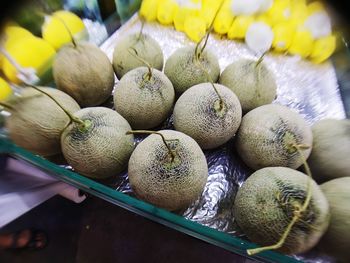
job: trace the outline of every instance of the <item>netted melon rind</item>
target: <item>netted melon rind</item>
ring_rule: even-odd
[[[269,104],[275,99],[277,87],[273,74],[267,67],[263,61],[257,65],[257,61],[246,59],[241,59],[229,65],[221,74],[219,82],[232,90],[236,94],[240,101],[244,112],[247,112],[262,105]]]
[[[10,138],[19,146],[35,154],[43,156],[51,156],[61,152],[60,141],[60,136],[63,130],[69,122],[69,118],[65,112],[49,97],[30,87],[24,88],[19,97],[14,100],[9,102],[15,109],[7,119],[6,117],[6,126]],[[57,89],[44,87],[38,87],[55,98],[64,108],[72,113],[73,113],[81,109],[75,100],[65,93]]]
[[[225,143],[234,136],[241,122],[242,112],[239,100],[235,94],[225,86],[218,84],[214,84],[223,100],[224,105],[222,111],[218,110],[220,100],[218,96],[210,83],[202,83],[192,87],[183,93],[176,103],[174,110],[174,125],[175,129],[188,135],[195,139],[202,149],[210,149],[215,148]]]
[[[256,170],[265,167],[281,166],[295,169],[301,166],[303,162],[300,153],[290,143],[297,145],[301,145],[309,147],[308,149],[302,149],[303,156],[307,159],[310,154],[312,147],[312,134],[311,129],[304,119],[297,113],[285,106],[274,104],[269,104],[257,108],[247,113],[242,119],[241,125],[238,131],[236,145],[238,153],[245,163],[251,168]]]
[[[128,172],[130,183],[134,193],[140,198],[157,206],[163,208],[170,210],[176,210],[186,208],[201,195],[208,177],[208,172],[207,163],[204,155],[198,144],[190,137],[182,133],[171,130],[160,131],[164,136],[166,140],[174,140],[168,142],[176,154],[175,160],[175,164],[172,168],[169,158],[168,150],[159,135],[155,134],[149,136],[138,145],[131,156],[128,167]]]
[[[149,81],[147,75],[149,72],[146,67],[140,67],[126,73],[117,85],[114,94],[114,102],[116,110],[119,113],[127,120],[133,129],[147,129],[155,127],[161,124],[170,114],[174,103],[175,97],[174,89],[169,79],[161,72],[155,69],[152,69],[152,76]]]
[[[143,62],[139,60],[128,52],[135,52],[131,49],[135,49],[137,51],[137,55],[149,63],[152,67],[161,71],[163,68],[163,62],[164,60],[163,53],[159,44],[150,36],[146,34],[142,34],[139,39],[139,33],[135,33],[127,36],[123,38],[116,44],[113,55],[113,67],[119,81],[127,72],[138,67],[145,66]]]
[[[313,173],[316,181],[320,182],[341,177],[350,177],[350,120],[344,120],[326,119],[315,123],[312,127],[313,139],[313,148],[310,156],[308,162]]]
[[[100,105],[104,102],[111,96],[114,85],[114,75],[113,68],[106,54],[95,45],[88,43],[78,43],[76,48],[72,44],[68,44],[62,47],[56,56],[53,65],[53,77],[58,88],[71,96],[83,107],[88,107]]]
[[[125,135],[131,128],[127,121],[117,112],[107,108],[101,107],[84,108],[73,115],[84,121],[89,120],[92,124],[91,128],[87,131],[81,131],[76,123],[71,123],[64,131],[61,137],[61,141],[62,151],[67,162],[78,172],[88,177],[101,179],[112,176],[116,176],[125,169],[130,156],[134,148],[133,135]]]
[[[258,170],[247,179],[239,190],[235,199],[234,208],[235,219],[240,227],[250,240],[261,246],[273,245],[278,242],[281,236],[292,219],[295,209],[292,204],[298,203],[299,205],[303,204],[306,197],[307,184],[309,179],[307,175],[289,168],[281,167],[269,167]],[[308,208],[299,221],[294,226],[288,236],[283,246],[278,251],[289,254],[296,254],[305,252],[314,247],[327,229],[329,222],[329,208],[328,201],[318,185],[312,179],[311,184],[312,197]]]
[[[204,50],[199,59],[199,61],[195,58],[195,46],[188,46],[179,49],[174,52],[167,60],[165,65],[164,72],[173,84],[176,93],[181,94],[194,85],[211,81],[215,83],[218,79],[220,74],[220,67],[218,61],[216,57],[212,52],[207,49]],[[207,72],[212,80],[208,80],[207,76],[203,70],[203,67]],[[198,65],[199,62],[201,65]]]

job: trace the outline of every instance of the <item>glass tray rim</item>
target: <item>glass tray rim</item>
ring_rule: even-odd
[[[155,206],[113,189],[98,182],[85,177],[79,174],[59,166],[16,145],[0,132],[0,154],[6,154],[16,159],[22,160],[48,173],[48,175],[73,186],[85,191],[90,194],[130,211],[161,224],[209,243],[248,258],[263,262],[287,262],[285,263],[302,262],[294,258],[277,252],[271,251],[264,252],[258,255],[252,256],[247,255],[246,249],[258,247],[250,242],[234,236],[200,224],[187,219],[181,216]]]

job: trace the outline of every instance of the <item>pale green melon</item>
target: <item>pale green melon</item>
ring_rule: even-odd
[[[327,120],[322,120],[316,123],[312,126],[313,140],[313,146],[311,154],[308,160],[311,169],[314,175],[315,180],[321,182],[340,177],[350,177],[350,120],[345,120],[325,119]]]
[[[289,168],[281,167],[268,167],[257,171],[250,176],[239,190],[235,199],[234,208],[234,214],[239,226],[251,241],[256,243],[260,246],[264,246],[273,245],[277,243],[291,221],[295,211],[295,205],[302,206],[307,196],[307,192],[308,176],[302,173]],[[327,229],[329,222],[329,206],[326,198],[317,184],[312,179],[311,186],[312,196],[308,207],[302,215],[301,219],[295,223],[284,244],[278,251],[289,254],[303,253],[314,247]]]
[[[135,149],[131,156],[128,167],[128,173],[131,186],[136,196],[159,207],[171,210],[179,210],[187,207],[201,195],[207,180],[208,174],[207,162],[202,151],[196,142],[190,137],[182,133],[171,130],[163,130],[159,132],[164,136],[175,155],[173,161],[167,148],[158,134],[152,134],[142,141]]]
[[[329,227],[325,234],[320,241],[319,246],[322,252],[326,252],[335,257],[341,262],[350,262],[349,243],[350,245],[350,177],[342,177],[327,182],[321,185],[321,188],[326,197],[328,201],[330,206],[330,210],[331,218]]]
[[[223,85],[218,84],[214,84],[216,88],[223,100],[223,103],[220,107],[220,100],[211,83],[202,83],[192,87],[183,93],[176,103],[173,114],[174,120],[174,125],[175,129],[188,135],[195,139],[202,149],[210,149],[215,148],[225,143],[234,136],[241,122],[242,114],[241,106],[237,97],[233,92]]]
[[[119,113],[129,122],[132,128],[137,129],[146,129],[155,127],[161,124],[170,114],[174,103],[175,97],[174,89],[169,79],[161,72],[155,69],[152,69],[152,75],[149,77],[149,70],[145,67],[141,67],[134,69],[125,74],[117,85],[114,94],[114,102],[116,110]]]
[[[6,126],[11,140],[19,146],[38,155],[49,156],[57,154],[61,152],[60,141],[60,135],[69,122],[69,118],[63,110],[50,98],[46,95],[30,87],[27,87],[22,90],[19,97],[7,102],[16,110],[11,110],[11,115],[6,120]],[[67,110],[73,113],[81,109],[75,100],[65,93],[57,89],[45,87],[38,87],[53,97]]]
[[[124,37],[118,41],[115,47],[113,55],[113,64],[114,70],[119,80],[122,78],[124,74],[131,70],[145,65],[144,63],[130,54],[130,52],[137,53],[136,55],[142,59],[148,62],[152,67],[161,71],[163,68],[163,53],[157,41],[147,34],[142,34],[136,33]]]
[[[236,144],[238,153],[245,163],[251,168],[256,170],[264,167],[275,166],[281,166],[296,169],[303,163],[303,159],[307,159],[311,151],[312,145],[312,134],[311,129],[304,119],[297,113],[290,109],[284,106],[275,104],[271,104],[259,107],[247,113],[242,119],[241,125],[237,134],[237,139]],[[303,157],[299,153],[292,144],[310,147],[307,149],[302,148]]]
[[[277,88],[275,79],[272,72],[267,67],[264,62],[257,64],[257,61],[249,59],[241,59],[229,65],[221,74],[219,82],[232,90],[236,94],[240,101],[244,112],[247,112],[255,108],[266,104],[270,104],[275,98]]]
[[[105,53],[96,46],[89,43],[78,43],[76,47],[71,43],[62,47],[56,56],[53,65],[53,74],[55,82],[58,88],[71,96],[83,107],[97,106],[103,103],[111,96],[114,85],[114,74],[112,65]]]
[[[204,83],[210,81],[216,82],[219,79],[220,69],[218,61],[215,55],[210,51],[206,49],[202,52],[198,60],[196,59],[194,46],[188,46],[179,49],[174,52],[167,60],[165,65],[164,72],[173,84],[176,93],[180,94],[184,92],[189,88],[197,84]],[[211,81],[207,76],[203,69],[208,73],[211,79]]]
[[[130,156],[134,148],[133,135],[126,135],[127,131],[132,130],[127,121],[118,113],[110,109],[102,107],[92,107],[83,109],[73,115],[85,122],[90,122],[89,126],[85,128],[81,128],[80,124],[74,123],[70,124],[63,132],[61,138],[61,145],[63,154],[68,163],[73,167],[75,171],[89,177],[98,179],[118,175],[126,166]]]

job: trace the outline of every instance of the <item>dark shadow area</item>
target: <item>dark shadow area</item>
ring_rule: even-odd
[[[165,262],[169,263],[194,262],[208,263],[215,262],[252,262],[252,261],[166,227],[94,197],[90,197],[81,204],[76,204],[61,197],[56,196],[16,220],[0,230],[1,233],[15,231],[25,228],[32,227],[43,229],[49,236],[49,245],[41,251],[0,251],[0,262],[12,263],[47,263],[69,263],[73,262],[82,263],[154,262]]]

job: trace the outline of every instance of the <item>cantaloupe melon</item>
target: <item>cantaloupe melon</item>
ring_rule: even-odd
[[[134,148],[133,135],[125,135],[131,128],[127,121],[118,113],[111,109],[100,107],[93,107],[83,109],[75,113],[74,117],[78,118],[86,124],[82,125],[75,122],[71,123],[63,132],[61,138],[61,145],[63,154],[68,163],[78,172],[88,177],[99,179],[118,175],[126,166],[130,156]]]
[[[174,155],[173,159],[161,136],[157,134],[150,135],[137,146],[131,156],[128,166],[128,173],[131,186],[136,196],[159,207],[171,210],[179,210],[187,207],[201,195],[207,180],[208,174],[207,162],[203,153],[198,144],[190,137],[182,133],[171,130],[164,130],[160,131]]]
[[[235,94],[225,86],[219,84],[203,83],[192,87],[183,93],[176,103],[174,110],[174,125],[175,129],[188,135],[195,139],[202,149],[210,149],[215,148],[225,143],[234,136],[241,122],[242,112],[239,100]],[[214,84],[220,96],[216,93],[212,85]]]
[[[134,57],[130,56],[128,51],[132,49],[136,51],[138,56],[149,63],[152,67],[161,71],[162,71],[163,67],[163,53],[157,41],[147,34],[136,33],[127,36],[119,40],[116,45],[114,50],[113,57],[113,64],[114,70],[119,80],[129,71],[138,67],[144,66],[144,63]]]
[[[236,94],[240,101],[244,112],[247,112],[257,107],[267,104],[269,104],[275,99],[277,87],[273,74],[267,67],[264,62],[259,62],[249,59],[241,59],[229,65],[221,74],[219,82],[229,88]]]
[[[286,239],[284,244],[278,251],[289,254],[295,254],[304,252],[315,246],[327,228],[329,223],[329,206],[326,198],[317,184],[306,175],[302,173],[289,168],[281,167],[269,167],[258,170],[254,173],[244,182],[242,187],[238,191],[234,205],[234,214],[239,226],[251,241],[256,243],[261,246],[267,246],[276,244],[279,240],[294,216],[304,203],[307,195],[307,190],[308,180],[311,180],[311,200],[305,212],[301,213],[301,218],[295,223]]]
[[[49,97],[30,87],[25,87],[22,91],[19,97],[15,97],[7,103],[15,109],[10,110],[11,114],[6,120],[6,126],[10,138],[19,146],[36,154],[44,156],[49,156],[57,154],[61,152],[60,143],[60,135],[69,122],[69,118],[63,110]],[[54,97],[58,102],[68,110],[73,113],[81,109],[75,100],[65,93],[57,89],[45,87],[40,87],[40,89]]]
[[[114,85],[114,75],[113,68],[106,54],[96,46],[92,44],[82,42],[75,45],[72,43],[68,44],[61,48],[54,61],[53,66],[53,74],[55,82],[58,88],[70,95],[83,107],[97,106],[103,103],[111,96]]]
[[[336,257],[339,262],[350,262],[349,243],[350,245],[350,177],[342,177],[327,182],[321,185],[321,188],[329,203],[331,218],[329,227],[319,243],[319,247],[323,253],[324,252]]]
[[[211,51],[207,49],[203,50],[200,55],[198,60],[195,53],[195,46],[186,46],[175,51],[167,60],[165,65],[164,72],[173,84],[176,93],[181,94],[194,85],[211,81],[215,83],[218,79],[220,74],[220,69],[218,61],[215,55]],[[211,79],[209,80],[203,69],[208,73]],[[198,65],[199,62],[202,65]]]
[[[145,67],[140,67],[135,69],[134,69],[125,74],[117,85],[114,94],[114,102],[116,110],[119,113],[129,122],[132,128],[137,129],[146,129],[155,127],[163,122],[171,112],[174,103],[175,97],[174,89],[169,79],[161,72],[155,69],[150,70]]]
[[[299,114],[285,106],[274,104],[269,104],[257,108],[247,113],[242,119],[241,125],[238,131],[236,144],[238,153],[245,163],[251,168],[256,170],[264,167],[277,166],[289,167],[295,169],[299,167],[303,162],[303,158],[308,158],[312,147],[312,135],[311,128]],[[303,157],[295,146],[300,146],[302,148]]]
[[[315,180],[321,182],[340,177],[350,177],[350,120],[345,120],[325,119],[316,123],[312,126],[313,140],[313,146],[311,154],[308,160],[311,169],[314,175]]]

